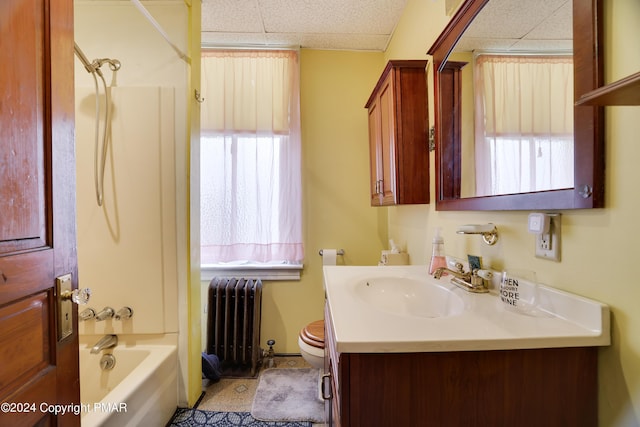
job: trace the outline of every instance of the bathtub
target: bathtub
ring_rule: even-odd
[[[147,339],[119,338],[119,343],[115,348],[103,351],[98,354],[90,354],[90,347],[102,337],[99,336],[80,336],[80,345],[81,427],[106,426],[127,426],[152,425],[165,426],[177,408],[177,346],[169,343],[149,343]],[[101,370],[100,360],[104,353],[112,353],[116,362],[113,370]]]

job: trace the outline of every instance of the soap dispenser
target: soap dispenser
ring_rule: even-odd
[[[446,260],[444,250],[444,241],[441,235],[441,228],[436,226],[434,237],[432,243],[432,255],[429,267],[429,274],[433,274],[438,268],[442,267],[446,267]]]

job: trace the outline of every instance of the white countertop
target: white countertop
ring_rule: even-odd
[[[538,317],[508,311],[495,293],[473,294],[451,285],[447,277],[437,280],[428,275],[426,266],[324,266],[324,284],[336,341],[337,351],[346,353],[425,352],[521,349],[559,347],[605,346],[610,344],[610,316],[608,306],[593,300],[544,286],[540,286],[540,298],[543,311]],[[443,285],[462,298],[465,307],[462,313],[447,317],[430,318],[400,315],[382,311],[364,302],[353,290],[356,283],[375,277],[398,277],[424,280],[425,286]]]

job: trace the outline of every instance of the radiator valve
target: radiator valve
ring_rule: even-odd
[[[267,353],[267,362],[266,364],[267,368],[274,368],[275,366],[274,354],[273,345],[275,344],[275,340],[272,339],[267,341],[267,345],[269,345],[269,349]]]

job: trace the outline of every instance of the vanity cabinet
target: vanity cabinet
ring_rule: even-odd
[[[336,348],[335,332],[331,322],[330,307],[325,307],[325,365],[330,376],[331,398],[325,403],[330,426],[354,427],[387,426],[520,426],[597,426],[597,347],[540,348],[536,349],[411,353],[339,353]]]
[[[393,60],[388,63],[365,106],[368,112],[371,188],[371,206],[378,206],[402,204],[423,204],[429,202],[428,120],[426,78],[425,69],[427,60]]]

